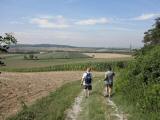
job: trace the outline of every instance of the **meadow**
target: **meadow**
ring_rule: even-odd
[[[96,64],[105,63],[117,61],[125,61],[131,59],[131,56],[125,56],[121,54],[119,54],[119,56],[117,57],[112,57],[106,58],[105,56],[100,58],[94,58],[90,56],[86,55],[82,53],[77,52],[54,52],[50,53],[46,53],[38,54],[33,54],[39,59],[26,59],[23,57],[27,55],[25,54],[14,54],[2,55],[5,57],[3,57],[6,64],[6,66],[0,67],[1,72],[2,71],[5,71],[20,72],[20,71],[25,72],[47,71],[66,70],[71,70],[69,69],[76,70],[84,70],[84,67],[82,66],[87,66],[94,63],[94,62],[98,63]],[[72,66],[77,66],[79,67],[74,67]],[[123,57],[119,57],[120,56],[122,56]],[[71,69],[74,68],[76,69]],[[109,54],[108,56],[110,56]],[[28,55],[29,57],[29,54]]]

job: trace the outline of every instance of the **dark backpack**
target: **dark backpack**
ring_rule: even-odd
[[[91,73],[85,73],[87,74],[85,78],[85,83],[87,84],[91,84],[92,80]]]

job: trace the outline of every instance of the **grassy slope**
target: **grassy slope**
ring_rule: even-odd
[[[25,107],[24,105],[24,109],[19,113],[15,116],[7,119],[10,120],[63,120],[65,118],[65,114],[64,114],[66,109],[71,106],[72,102],[73,104],[74,99],[76,96],[80,91],[81,90],[79,85],[79,81],[75,81],[77,82],[68,83],[64,85],[60,88],[58,89],[54,92],[50,94],[50,95],[39,100],[33,105],[29,107]]]
[[[46,53],[37,55],[39,59],[57,59],[60,58],[58,59],[72,58],[89,58],[89,56],[83,54],[78,52],[49,52],[51,53]]]

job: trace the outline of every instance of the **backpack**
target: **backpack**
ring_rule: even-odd
[[[104,81],[108,81],[109,80],[108,75],[107,75],[104,80]]]
[[[92,80],[91,73],[85,73],[87,74],[85,78],[85,84],[91,84]]]

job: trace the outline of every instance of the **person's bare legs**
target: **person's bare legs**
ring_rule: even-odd
[[[84,89],[85,96],[86,98],[90,96],[91,91],[87,89]]]
[[[87,89],[84,89],[85,98],[86,97],[88,96],[88,92]]]
[[[88,90],[88,98],[90,96],[90,92],[92,91]]]
[[[105,96],[109,95],[108,94],[108,88],[109,87],[105,86]]]
[[[110,87],[108,87],[109,89],[108,88],[109,92],[109,99],[111,96],[112,88]]]

